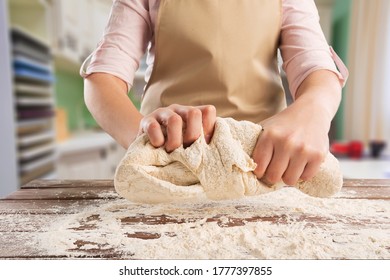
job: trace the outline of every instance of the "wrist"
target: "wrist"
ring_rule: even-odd
[[[298,106],[305,110],[310,110],[317,115],[321,115],[330,123],[334,117],[337,111],[341,101],[341,86],[337,77],[334,73],[326,70],[319,70],[310,74],[304,81],[298,89],[293,105]]]
[[[330,125],[330,124],[336,113],[338,108],[339,102],[332,102],[327,98],[323,96],[303,95],[292,104],[300,109],[298,110],[305,110],[307,117],[312,117],[319,116],[323,122]]]

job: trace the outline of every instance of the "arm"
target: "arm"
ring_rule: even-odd
[[[152,145],[156,147],[165,146],[166,151],[172,151],[177,148],[183,143],[186,146],[190,145],[200,136],[202,128],[207,142],[211,139],[216,118],[215,108],[212,106],[203,106],[193,107],[176,105],[172,105],[166,108],[161,108],[144,117],[138,111],[127,96],[127,86],[125,82],[118,78],[109,74],[101,73],[95,73],[88,76],[85,80],[84,96],[87,107],[100,126],[108,133],[120,144],[127,149],[134,140],[138,134],[143,132],[147,133]]]
[[[283,0],[283,13],[280,48],[283,59],[283,66],[288,78],[290,90],[294,99],[294,103],[280,113],[262,122],[265,131],[261,134],[253,153],[253,157],[258,166],[255,172],[256,176],[269,183],[275,183],[283,180],[286,184],[293,185],[300,179],[306,180],[310,179],[315,175],[327,152],[329,144],[328,133],[331,121],[335,114],[339,105],[341,97],[341,86],[345,83],[348,73],[345,67],[330,50],[320,26],[318,12],[313,0]],[[333,58],[344,75],[344,76],[337,71]]]
[[[329,147],[328,133],[330,128],[330,124],[336,112],[340,102],[341,96],[341,87],[337,76],[332,72],[325,70],[320,70],[312,73],[306,78],[297,90],[296,99],[294,103],[280,113],[266,120],[261,123],[264,129],[257,142],[253,155],[254,160],[258,164],[255,173],[258,178],[262,178],[267,183],[273,184],[282,180],[289,185],[293,185],[300,179],[305,180],[309,180],[316,174],[328,151]]]
[[[97,48],[85,62],[81,69],[81,75],[85,78],[84,87],[84,98],[87,107],[100,126],[106,131],[119,143],[126,149],[137,135],[140,121],[142,117],[130,100],[126,94],[132,85],[135,73],[139,65],[139,61],[144,53],[148,43],[152,36],[152,24],[150,20],[148,4],[148,0],[130,1],[114,0],[112,7],[110,17],[102,38]]]
[[[81,74],[85,79],[84,94],[85,102],[89,110],[100,126],[125,148],[127,149],[138,134],[144,132],[148,134],[151,144],[156,147],[165,146],[166,151],[172,151],[183,143],[188,146],[198,138],[203,127],[206,141],[210,140],[213,131],[215,120],[215,110],[212,106],[188,107],[176,105],[157,110],[145,117],[140,114],[127,96],[127,91],[131,86],[139,61],[152,37],[153,28],[149,13],[149,1],[145,0],[137,1],[129,1],[115,0],[113,6],[109,22],[105,30],[105,34],[98,47],[85,63],[86,69],[82,67]]]
[[[127,95],[127,86],[125,82],[118,78],[112,75],[103,73],[95,73],[90,75],[85,79],[84,88],[84,98],[87,107],[99,125],[117,141],[121,145],[127,149],[131,142],[135,139],[142,116],[135,107]]]

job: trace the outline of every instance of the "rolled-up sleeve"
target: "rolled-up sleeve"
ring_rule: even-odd
[[[80,74],[84,78],[93,73],[100,72],[111,74],[125,81],[130,89],[133,83],[135,73],[139,66],[139,62],[146,50],[149,41],[152,35],[152,27],[148,7],[148,0],[142,0],[137,1],[127,0],[114,0],[111,11],[108,23],[105,29],[103,37],[95,50],[84,62],[80,70]]]
[[[280,49],[283,60],[283,68],[286,73],[291,93],[294,99],[297,90],[301,83],[313,72],[317,70],[324,69],[334,72],[339,79],[341,86],[344,86],[348,76],[348,70],[342,61],[328,44],[321,28],[319,21],[318,11],[313,0],[283,0],[283,16],[281,30],[281,34]]]

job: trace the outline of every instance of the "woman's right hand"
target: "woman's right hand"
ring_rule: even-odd
[[[216,111],[215,107],[211,105],[197,106],[193,107],[174,104],[167,107],[157,109],[150,114],[143,117],[140,124],[139,134],[146,133],[148,136],[151,144],[156,148],[164,146],[167,152],[171,152],[183,144],[184,147],[188,147],[200,137],[203,128],[204,137],[207,143],[209,143],[213,135],[216,118]]]

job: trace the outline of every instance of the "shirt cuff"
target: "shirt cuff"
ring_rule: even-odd
[[[85,59],[80,69],[80,75],[84,78],[88,77],[90,74],[99,72],[104,73],[110,74],[119,78],[124,81],[127,85],[127,90],[130,90],[133,84],[135,73],[138,67],[138,63],[132,60],[124,53],[120,50],[115,48],[99,48]]]
[[[293,58],[285,64],[284,68],[288,78],[290,91],[293,98],[295,99],[296,92],[301,84],[309,75],[315,71],[320,70],[328,70],[336,74],[339,80],[341,86],[344,87],[348,78],[349,74],[348,69],[340,58],[335,52],[332,47],[329,47],[329,52],[324,53],[324,50],[312,51],[309,58],[306,52],[299,55]],[[324,56],[325,53],[326,59]]]

